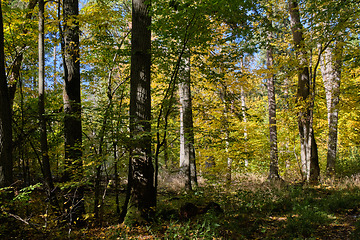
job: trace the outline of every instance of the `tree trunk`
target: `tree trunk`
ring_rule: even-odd
[[[119,216],[120,212],[119,195],[119,190],[120,184],[119,180],[118,167],[117,147],[117,146],[116,142],[113,142],[113,150],[114,166],[114,170],[115,192],[115,196],[116,212]]]
[[[311,82],[308,64],[306,57],[306,52],[304,48],[303,28],[300,19],[300,12],[296,0],[291,0],[289,3],[289,11],[291,19],[291,28],[297,57],[299,61],[298,76],[297,103],[299,107],[298,118],[298,123],[300,138],[301,152],[300,154],[301,158],[302,172],[304,180],[308,181],[311,179],[318,179],[320,176],[310,176],[311,173],[315,174],[319,171],[311,171],[312,167],[318,168],[318,163],[315,162],[311,163],[312,159],[314,161],[318,158],[312,154],[317,154],[317,149],[315,142],[314,134],[313,133],[312,121],[313,113],[312,115],[313,99],[311,93]]]
[[[151,74],[151,32],[150,28],[151,22],[151,18],[148,12],[150,1],[142,0],[132,0],[132,28],[131,51],[130,98],[130,129],[131,143],[129,169],[130,203],[129,204],[130,208],[127,212],[125,222],[128,223],[142,219],[148,220],[153,215],[156,204],[156,194],[154,184],[154,168],[152,163],[151,138],[151,96],[150,92]]]
[[[11,109],[12,109],[18,82],[19,82],[21,67],[23,59],[24,49],[26,49],[25,45],[21,46],[17,46],[19,51],[15,57],[15,60],[12,65],[11,70],[9,77],[9,87],[8,85],[9,91],[10,105]],[[30,0],[27,7],[27,13],[25,16],[26,19],[30,19],[33,17],[32,12],[32,11],[35,7],[37,3],[37,0]],[[23,32],[25,35],[28,31],[24,25],[24,29]]]
[[[5,67],[4,46],[3,20],[2,18],[1,1],[0,4],[0,107],[0,170],[0,187],[9,186],[13,183],[13,170],[12,147],[12,122],[10,103],[6,75]]]
[[[243,133],[245,145],[245,157],[244,161],[245,169],[247,168],[249,164],[247,144],[248,137],[247,126],[246,107],[246,100],[245,93],[243,85],[241,85],[240,88],[240,95],[242,116],[242,120],[244,125],[244,130],[243,128],[244,133]],[[243,55],[240,63],[241,65],[241,70],[243,69],[244,61],[244,57]]]
[[[244,161],[245,169],[247,168],[249,164],[249,160],[248,158],[249,156],[247,146],[248,135],[247,126],[246,108],[246,101],[244,88],[241,84],[241,93],[240,91],[241,99],[241,105],[242,115],[242,119],[244,126],[244,130],[243,128],[244,133],[243,133],[245,145],[245,157]]]
[[[41,153],[43,165],[43,172],[49,198],[51,200],[52,204],[57,205],[53,191],[54,187],[51,171],[49,158],[48,151],[47,132],[46,128],[45,107],[45,56],[44,33],[44,0],[39,0],[39,37],[38,44],[39,66],[39,89],[38,106],[40,125],[40,133]]]
[[[189,50],[187,50],[187,54],[184,55],[184,60],[180,72],[179,94],[180,98],[180,169],[185,180],[185,190],[192,190],[193,185],[197,183],[195,157],[194,142],[193,123],[192,108],[190,78],[190,57]]]
[[[270,143],[270,166],[268,179],[280,179],[279,173],[278,160],[278,156],[277,135],[276,114],[276,110],[275,87],[275,79],[273,71],[273,50],[269,43],[266,54],[267,62],[267,68],[270,72],[267,81],[268,96],[269,114],[269,121]]]
[[[63,43],[64,89],[63,95],[64,105],[64,111],[65,115],[64,120],[65,150],[65,167],[64,180],[69,182],[69,180],[78,182],[81,181],[82,175],[82,135],[81,112],[80,66],[79,51],[79,23],[77,19],[79,13],[78,0],[64,0],[63,5],[63,16],[64,20],[63,35]],[[72,191],[72,201],[75,205],[69,210],[76,217],[85,212],[83,200],[83,189],[81,186]]]
[[[102,189],[101,186],[101,180],[102,180],[101,176],[102,170],[101,172],[102,167],[105,163],[105,157],[103,154],[104,138],[105,138],[107,123],[108,118],[109,118],[113,102],[112,100],[111,85],[111,81],[109,81],[108,90],[107,97],[108,95],[108,104],[103,115],[102,123],[101,128],[99,135],[99,140],[98,159],[101,161],[97,161],[95,180],[94,199],[94,216],[100,226],[101,226],[102,222],[102,203],[101,196],[100,194]],[[111,74],[109,78],[111,79]]]
[[[228,111],[228,106],[227,87],[223,84],[222,87],[219,92],[219,95],[221,100],[224,105],[222,121],[222,129],[224,129],[225,133],[225,143],[226,163],[227,167],[226,172],[226,186],[230,186],[232,179],[232,167],[233,161],[231,157],[229,155],[229,150],[230,144],[229,140],[230,136],[229,128],[228,115],[229,109]]]
[[[328,134],[328,143],[327,162],[326,173],[328,177],[333,177],[335,174],[335,169],[337,150],[338,121],[339,103],[340,88],[341,74],[341,64],[342,66],[341,58],[342,50],[338,42],[335,46],[326,48],[320,61],[321,71],[325,89],[327,106],[328,120],[329,133]]]

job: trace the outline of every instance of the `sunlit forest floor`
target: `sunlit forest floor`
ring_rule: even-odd
[[[44,201],[44,195],[40,189],[34,189],[25,201],[20,199],[8,204],[13,214],[5,214],[11,211],[4,203],[1,207],[2,212],[0,216],[0,239],[360,239],[360,175],[336,181],[323,182],[318,185],[312,186],[294,182],[268,182],[264,176],[244,175],[237,176],[229,187],[219,179],[207,180],[201,180],[199,186],[192,193],[186,193],[180,190],[179,183],[170,179],[161,182],[158,193],[158,203],[156,217],[151,223],[129,226],[117,223],[118,215],[115,209],[115,195],[111,188],[107,189],[100,223],[96,222],[92,214],[87,214],[85,222],[81,227],[73,226],[65,222],[58,222],[52,214],[48,203]],[[93,208],[91,200],[93,193],[89,190],[86,195],[87,209],[90,213]]]

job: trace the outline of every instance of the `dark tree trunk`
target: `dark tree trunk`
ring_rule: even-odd
[[[101,226],[102,222],[101,221],[101,209],[102,207],[100,203],[101,201],[100,192],[101,194],[101,173],[102,163],[98,163],[98,165],[96,168],[95,182],[94,193],[94,217],[97,222],[97,224]],[[99,155],[101,156],[100,153]]]
[[[302,173],[304,180],[309,181],[310,179],[314,180],[319,178],[319,176],[310,176],[312,172],[317,175],[318,171],[311,170],[311,168],[319,168],[318,163],[314,162],[318,157],[312,154],[317,154],[317,147],[315,142],[312,123],[313,113],[312,115],[313,107],[313,98],[311,92],[311,84],[312,84],[310,76],[308,62],[306,58],[306,52],[304,48],[303,28],[300,19],[300,13],[297,1],[295,0],[291,0],[289,3],[289,11],[291,19],[291,27],[294,45],[299,63],[298,72],[298,79],[297,102],[299,107],[298,118],[298,124],[300,136]]]
[[[125,222],[137,221],[141,218],[148,221],[154,211],[156,204],[156,194],[154,184],[154,168],[152,163],[151,138],[151,101],[150,88],[151,46],[151,33],[150,28],[151,22],[151,18],[148,11],[150,1],[144,0],[132,0],[132,28],[131,51],[130,114],[130,124],[131,146],[130,154],[129,175],[130,196],[129,203],[130,208],[127,212]]]
[[[63,0],[63,11],[64,25],[62,33],[63,35],[62,47],[63,51],[64,81],[64,90],[63,94],[64,106],[64,114],[65,112],[64,123],[65,149],[65,167],[64,180],[69,182],[69,180],[78,182],[81,181],[82,175],[82,135],[81,112],[80,70],[79,47],[79,23],[77,19],[79,13],[78,0]],[[76,215],[73,217],[78,217],[84,212],[83,195],[83,189],[81,186],[71,191],[73,205],[70,211]]]
[[[64,90],[63,94],[65,117],[64,125],[65,141],[65,157],[67,164],[66,178],[70,180],[71,170],[71,165],[75,169],[82,167],[81,161],[82,151],[81,147],[82,143],[81,109],[80,77],[79,45],[79,24],[76,18],[78,15],[78,0],[64,0],[63,7],[63,15],[65,23],[63,32],[64,52]]]
[[[278,156],[277,135],[276,110],[275,87],[275,77],[273,72],[273,50],[269,43],[266,56],[267,58],[267,69],[270,71],[268,76],[267,83],[268,94],[269,116],[269,121],[270,143],[270,166],[268,179],[280,179],[279,173],[278,160]],[[270,38],[271,41],[271,35]]]
[[[0,107],[0,169],[0,187],[9,186],[13,183],[13,170],[12,147],[12,122],[10,103],[5,68],[4,45],[3,21],[2,17],[1,2],[0,5]]]

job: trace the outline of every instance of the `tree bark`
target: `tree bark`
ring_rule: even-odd
[[[278,160],[278,156],[277,135],[276,110],[275,87],[275,77],[273,73],[272,74],[273,68],[273,50],[270,44],[269,44],[266,55],[267,61],[267,68],[270,72],[267,81],[268,96],[269,114],[269,121],[270,143],[270,164],[268,180],[275,179],[280,179],[279,173]]]
[[[18,48],[17,48],[19,51],[15,57],[15,59],[12,65],[10,74],[9,75],[9,82],[8,86],[9,90],[10,105],[11,109],[12,109],[18,82],[19,82],[21,67],[23,59],[24,50],[25,50],[27,46],[23,45],[25,46],[18,46]],[[32,11],[35,7],[37,4],[37,0],[30,0],[27,7],[27,10],[29,10],[25,16],[26,19],[30,19],[33,17],[32,12]],[[25,28],[25,30],[23,30],[24,35],[25,34],[29,31]]]
[[[47,133],[45,111],[45,55],[44,32],[44,0],[39,0],[39,35],[38,46],[39,66],[39,70],[38,74],[39,78],[39,89],[38,106],[40,126],[40,135],[41,153],[43,165],[43,172],[47,189],[47,193],[49,197],[52,202],[52,204],[57,205],[53,192],[54,186],[52,176],[48,151]]]
[[[82,142],[81,111],[80,73],[79,48],[79,24],[77,19],[78,13],[78,0],[64,0],[63,7],[64,27],[63,31],[64,43],[64,90],[63,94],[65,117],[64,125],[65,139],[65,158],[67,162],[68,171],[66,171],[67,178],[70,179],[71,171],[69,166],[73,165],[75,169],[82,166],[81,161],[82,152],[81,148]]]
[[[132,28],[131,51],[130,97],[130,131],[131,143],[129,167],[129,181],[130,193],[129,208],[126,215],[125,222],[139,221],[139,219],[149,220],[153,214],[156,203],[156,193],[154,185],[154,168],[152,163],[151,138],[151,96],[150,92],[151,74],[151,32],[150,28],[151,22],[151,18],[148,12],[150,1],[144,0],[132,0]]]
[[[318,160],[316,145],[313,131],[312,120],[313,116],[312,112],[313,104],[313,99],[311,93],[311,82],[308,63],[306,56],[307,52],[304,48],[303,28],[300,19],[300,13],[297,1],[295,0],[291,0],[289,3],[289,9],[293,39],[294,46],[299,63],[298,72],[297,104],[299,108],[298,117],[298,125],[300,137],[301,152],[300,155],[301,156],[302,172],[304,180],[309,181],[317,181],[320,172],[314,169],[312,171],[311,168],[319,168],[317,158]],[[312,172],[313,176],[310,176]]]
[[[341,78],[341,70],[342,60],[341,62],[342,49],[339,45],[339,43],[335,43],[332,47],[330,46],[325,49],[320,61],[321,71],[325,89],[326,97],[327,108],[328,118],[328,126],[329,130],[328,135],[328,141],[327,162],[326,173],[328,177],[334,177],[335,173],[336,158],[337,152],[338,119],[339,107],[340,84]]]
[[[1,1],[0,4],[0,107],[0,170],[0,187],[10,186],[13,181],[13,170],[12,147],[12,122],[10,102],[8,90],[5,67],[4,46],[3,20],[2,16]]]
[[[190,70],[190,57],[189,50],[187,50],[187,54],[184,55],[184,60],[180,72],[179,94],[180,98],[180,169],[185,180],[185,190],[192,190],[192,187],[197,184],[196,169],[195,159],[194,140],[193,126],[192,103],[191,99]]]
[[[243,128],[244,134],[243,132],[245,147],[245,155],[244,164],[246,170],[249,164],[249,160],[248,158],[249,156],[247,146],[248,136],[247,125],[246,108],[247,110],[246,103],[246,98],[244,88],[242,84],[240,87],[240,95],[241,105],[242,119],[244,126],[244,130]],[[244,61],[244,57],[242,57],[241,62],[241,70],[243,69]]]
[[[63,10],[64,26],[62,32],[63,36],[62,46],[63,52],[64,80],[63,102],[64,100],[64,111],[65,115],[64,120],[65,156],[65,171],[63,177],[65,181],[70,181],[68,180],[79,182],[82,177],[82,135],[81,112],[80,66],[79,47],[79,23],[77,18],[79,13],[78,0],[63,0]],[[83,200],[83,188],[80,186],[70,192],[72,192],[72,201],[74,206],[68,210],[77,217],[80,217],[85,210]]]

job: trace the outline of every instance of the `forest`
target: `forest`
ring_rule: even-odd
[[[50,0],[0,0],[0,239],[360,239],[360,2],[355,0]]]

